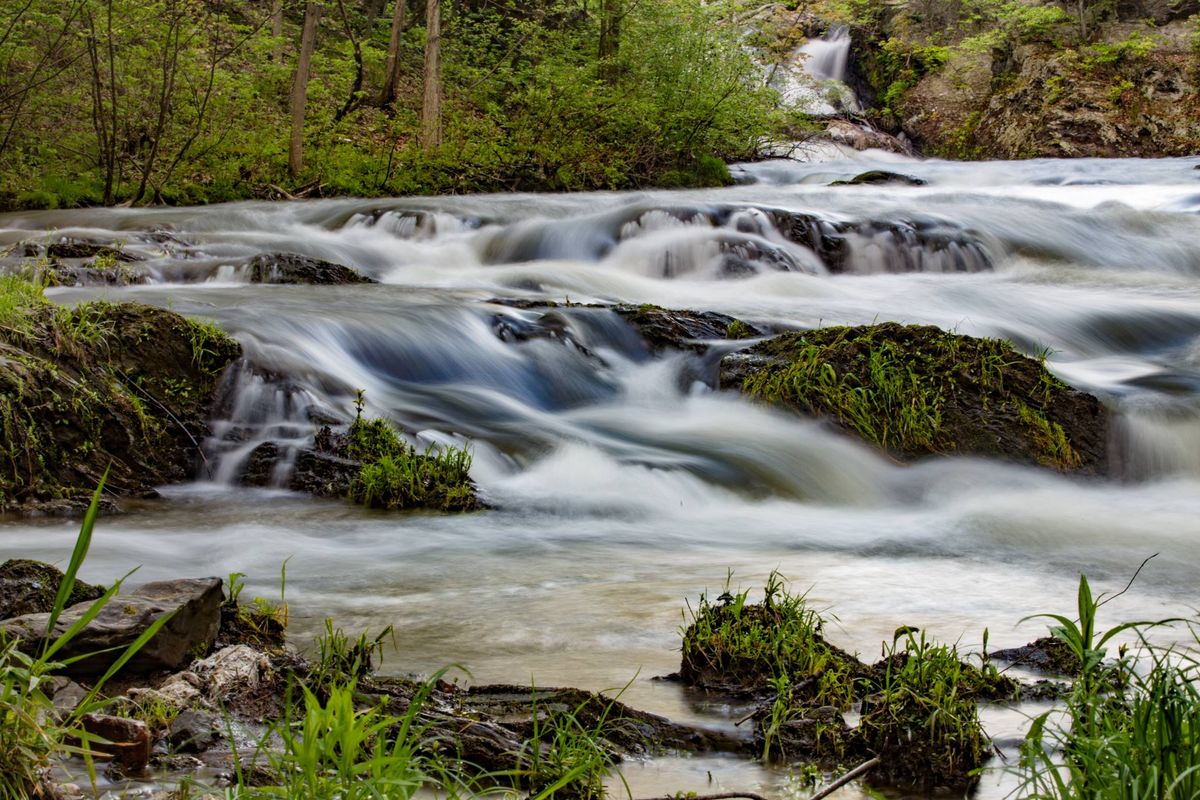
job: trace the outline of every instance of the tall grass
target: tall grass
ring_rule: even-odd
[[[1052,635],[1066,643],[1083,667],[1063,707],[1035,717],[1023,744],[1020,768],[1023,781],[1022,796],[1052,800],[1179,800],[1200,798],[1200,663],[1194,654],[1151,646],[1143,635],[1146,628],[1181,620],[1127,622],[1101,631],[1097,625],[1097,611],[1109,598],[1093,594],[1085,576],[1080,576],[1075,619],[1061,615],[1039,615],[1053,620]],[[1121,646],[1115,659],[1107,660],[1108,646],[1118,634],[1135,631],[1142,643],[1134,653]]]

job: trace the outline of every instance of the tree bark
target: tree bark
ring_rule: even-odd
[[[407,0],[396,0],[392,19],[389,43],[386,60],[384,83],[379,96],[379,107],[385,107],[391,104],[394,100],[400,72],[399,47],[406,19]]]
[[[306,110],[307,88],[311,63],[321,11],[320,3],[308,0],[306,7],[299,54],[291,92],[291,115],[292,125],[289,149],[289,169],[293,176],[299,175],[303,167],[303,129]]]
[[[616,60],[619,52],[620,38],[620,27],[622,12],[620,0],[602,0],[598,56],[600,64],[600,76],[603,81],[611,83],[617,78],[617,67]]]
[[[272,52],[272,61],[279,62],[282,57],[283,6],[283,0],[272,0],[271,25],[272,36],[275,42]]]
[[[431,154],[440,148],[442,139],[441,108],[440,51],[441,26],[440,11],[440,0],[427,0],[426,13],[426,39],[424,57],[424,95],[422,111],[422,140],[424,153]]]

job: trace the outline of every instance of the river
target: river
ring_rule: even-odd
[[[240,432],[237,443],[210,441],[208,477],[101,520],[83,578],[106,582],[141,564],[138,579],[247,572],[250,593],[278,597],[284,562],[292,638],[303,646],[329,617],[349,631],[395,626],[397,649],[386,654],[383,669],[410,673],[461,663],[476,683],[497,681],[625,689],[624,701],[674,717],[727,727],[730,713],[652,678],[677,669],[681,611],[704,590],[758,585],[776,568],[833,617],[829,638],[871,659],[898,625],[917,625],[970,650],[988,627],[993,647],[1023,644],[1044,632],[1027,614],[1070,611],[1080,571],[1106,591],[1121,588],[1144,557],[1159,553],[1106,620],[1167,616],[1191,608],[1200,558],[1200,159],[952,163],[867,154],[820,162],[768,162],[737,167],[742,185],[718,190],[243,203],[201,208],[29,212],[0,216],[0,245],[60,235],[117,242],[143,256],[152,282],[132,287],[49,290],[60,303],[96,297],[152,303],[216,321],[244,345],[247,360],[213,429]],[[709,390],[692,356],[653,357],[616,314],[589,305],[618,302],[715,311],[784,328],[894,320],[1010,339],[1071,384],[1096,393],[1118,413],[1109,478],[1085,479],[980,459],[945,457],[902,466],[817,424]],[[287,447],[311,435],[316,418],[350,419],[355,389],[365,389],[369,412],[388,416],[424,441],[466,441],[474,450],[473,478],[495,510],[464,516],[385,514],[230,483],[250,446],[269,439]],[[636,795],[719,788],[789,792],[786,773],[724,758],[658,759],[624,770]],[[294,252],[358,268],[378,285],[290,286],[249,284],[243,266],[255,253]],[[0,556],[66,560],[78,525],[62,519],[0,521]],[[843,236],[841,271],[779,234],[764,210],[798,212]],[[875,167],[926,180],[922,186],[828,186]],[[984,721],[1004,745],[1024,729],[1020,712],[992,710]],[[999,769],[983,781],[982,797],[1003,797],[1012,783]],[[495,303],[496,299],[569,303],[549,311]],[[523,338],[549,312],[559,336]]]

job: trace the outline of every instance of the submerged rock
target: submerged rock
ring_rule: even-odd
[[[142,674],[164,669],[173,670],[187,666],[197,654],[207,651],[216,637],[223,598],[220,578],[202,578],[148,583],[127,594],[118,594],[58,651],[58,658],[65,661],[79,658],[64,668],[65,675],[94,676],[103,673],[125,650],[157,621],[168,614],[173,615],[122,669],[122,675]],[[0,623],[0,629],[7,635],[21,640],[24,647],[35,647],[47,633],[48,613],[39,613],[17,617]],[[81,603],[66,609],[59,617],[50,636],[57,638],[83,618],[91,603]]]
[[[1070,388],[1049,373],[1041,362],[1018,353],[1006,342],[953,334],[934,327],[885,323],[873,326],[837,327],[785,334],[723,358],[719,385],[803,414],[818,416],[904,460],[934,453],[991,456],[1073,472],[1102,475],[1107,469],[1108,412],[1096,397]]]
[[[913,176],[880,170],[871,170],[860,174],[849,180],[840,180],[832,182],[830,186],[861,185],[874,185],[901,184],[913,186],[921,186],[926,185],[927,181]]]
[[[255,256],[248,264],[251,283],[329,285],[338,285],[362,283],[376,283],[376,281],[360,274],[357,270],[342,265],[289,253],[274,253]]]
[[[735,322],[735,318],[720,313],[670,310],[651,305],[635,306],[617,306],[613,310],[636,329],[652,352],[660,352],[667,349],[697,352],[705,352],[712,341],[725,339],[730,326]]]
[[[31,614],[46,613],[52,609],[63,575],[57,568],[41,562],[23,559],[12,559],[0,564],[0,620]],[[105,589],[76,580],[67,603],[68,606],[94,601],[104,594]]]

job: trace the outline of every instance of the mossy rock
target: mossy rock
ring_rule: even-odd
[[[1096,397],[1068,387],[1046,370],[1042,362],[1019,353],[1008,342],[953,334],[931,326],[908,326],[890,322],[872,326],[834,327],[782,335],[725,357],[721,365],[721,387],[740,390],[748,396],[804,414],[821,417],[906,461],[933,453],[990,456],[1072,472],[1103,474],[1107,468],[1108,413]]]
[[[31,614],[49,612],[53,607],[63,576],[62,572],[49,564],[25,559],[11,559],[0,565],[0,620]],[[104,588],[76,580],[66,606],[97,600],[104,592]]]
[[[0,512],[80,513],[107,470],[107,497],[153,496],[155,486],[191,479],[200,458],[199,445],[208,434],[207,417],[224,367],[240,356],[240,345],[209,324],[194,322],[168,310],[137,304],[84,303],[73,309],[54,306],[44,300],[29,307],[22,327],[0,328]]]

